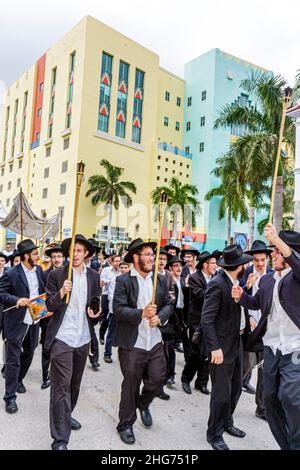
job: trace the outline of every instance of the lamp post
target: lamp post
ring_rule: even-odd
[[[280,128],[278,144],[277,153],[275,164],[273,180],[272,187],[271,201],[270,206],[269,223],[273,223],[273,218],[275,199],[276,187],[281,151],[285,122],[287,110],[289,106],[291,101],[292,89],[288,86],[284,91],[284,95],[282,98],[282,115]]]
[[[73,219],[72,232],[72,237],[71,241],[69,257],[68,276],[68,280],[71,281],[72,275],[72,267],[74,254],[75,238],[76,233],[77,219],[79,200],[80,190],[84,174],[85,164],[81,161],[77,163],[77,171],[76,186],[75,199]],[[70,295],[69,291],[66,296],[66,303],[69,304]]]
[[[42,255],[43,257],[44,249],[44,244],[45,228],[45,222],[47,215],[46,211],[44,208],[41,212],[43,221],[42,228]]]

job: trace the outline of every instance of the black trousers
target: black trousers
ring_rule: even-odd
[[[195,387],[207,386],[208,380],[209,378],[208,361],[207,357],[201,353],[201,345],[196,344],[192,342],[192,338],[195,331],[191,326],[189,333],[189,340],[190,354],[187,360],[184,368],[182,372],[181,381],[189,384],[197,373],[197,377],[195,383]]]
[[[46,381],[49,375],[50,359],[50,355],[48,351],[46,351],[44,346],[45,344],[45,340],[47,329],[50,319],[51,318],[45,318],[40,321],[41,333],[42,354],[42,377],[43,381]]]
[[[99,346],[97,336],[94,327],[92,327],[91,330],[91,337],[90,350],[89,359],[91,364],[96,363],[99,361]]]
[[[253,352],[246,352],[245,350],[243,358],[243,385],[247,385],[251,377],[252,370],[254,366],[262,361],[264,356],[263,351]],[[261,414],[265,414],[265,408],[263,394],[263,367],[259,366],[257,373],[257,381],[255,399],[257,407],[255,411]]]
[[[88,354],[89,344],[84,345],[78,348],[73,348],[59,340],[55,340],[50,350],[51,368],[50,408],[50,425],[51,435],[53,439],[52,448],[54,449],[63,443],[68,444],[71,431],[71,414],[75,407],[78,399],[80,388],[82,378]]]
[[[161,388],[165,380],[166,368],[166,363],[164,351],[162,343],[159,343],[149,351],[137,348],[130,350],[125,350],[120,347],[118,351],[121,370],[123,378],[121,393],[121,398],[119,408],[119,423],[116,430],[120,431],[132,427],[137,417],[136,412],[137,408],[144,409],[148,408],[153,399],[161,392]],[[140,386],[143,379],[143,387],[140,393]]]
[[[38,344],[39,330],[39,322],[35,325],[28,325],[24,324],[22,325],[18,334],[14,339],[6,339],[6,355],[7,353],[5,372],[5,391],[4,400],[15,398],[19,381],[23,380],[27,373],[33,359],[34,351]]]
[[[264,366],[263,370],[264,390],[265,407],[267,420],[272,433],[278,444],[282,450],[300,450],[300,351],[292,354],[283,355],[277,350],[275,355],[270,347],[264,347]]]
[[[209,363],[209,370],[212,386],[210,404],[210,413],[208,422],[207,439],[211,440],[222,436],[225,428],[233,425],[233,415],[242,391],[243,364],[242,363],[243,355],[241,339],[239,342],[239,350],[235,361],[229,364],[221,364],[217,365]]]
[[[101,316],[102,320],[99,332],[99,339],[104,340],[105,334],[107,330],[109,322],[108,316],[109,312],[109,306],[108,295],[102,295],[101,298]]]

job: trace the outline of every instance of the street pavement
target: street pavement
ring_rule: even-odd
[[[72,432],[68,448],[72,450],[80,449],[107,450],[141,449],[152,450],[197,450],[212,449],[206,441],[206,430],[209,408],[209,397],[193,389],[192,395],[185,394],[181,388],[180,376],[184,361],[183,353],[177,353],[176,384],[172,389],[164,388],[172,396],[168,402],[156,398],[151,406],[153,425],[151,429],[146,429],[142,424],[139,415],[134,427],[136,442],[134,446],[128,446],[121,442],[116,430],[121,384],[121,374],[115,348],[113,352],[114,363],[108,364],[102,360],[103,346],[100,345],[100,368],[95,372],[87,362],[78,403],[72,416],[82,423],[82,430]],[[49,428],[49,388],[41,391],[41,346],[39,345],[32,365],[24,381],[27,390],[25,394],[18,395],[17,402],[20,411],[11,416],[5,412],[4,401],[0,406],[0,449],[30,449],[49,450],[51,443]],[[231,449],[242,450],[269,450],[278,448],[266,422],[254,416],[255,400],[253,395],[243,392],[234,416],[236,426],[247,432],[246,438],[241,439],[224,434],[224,438]],[[0,376],[0,395],[4,396],[4,380]]]

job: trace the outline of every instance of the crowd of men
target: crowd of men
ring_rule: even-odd
[[[154,398],[170,400],[167,390],[175,385],[176,354],[184,353],[185,364],[181,376],[182,390],[189,395],[195,390],[210,397],[210,411],[207,429],[207,440],[214,450],[229,450],[223,436],[225,432],[238,438],[244,438],[246,433],[234,425],[234,412],[243,390],[255,395],[257,418],[266,420],[281,450],[300,449],[300,360],[300,312],[299,308],[300,266],[300,234],[292,231],[278,231],[269,223],[264,232],[269,245],[257,239],[245,253],[239,245],[229,245],[222,251],[200,252],[192,248],[182,250],[176,246],[157,247],[156,243],[137,239],[131,242],[126,253],[103,256],[95,240],[76,234],[72,267],[72,280],[68,279],[71,239],[66,239],[60,244],[53,243],[46,248],[43,263],[39,260],[39,247],[30,239],[22,240],[13,252],[8,247],[0,253],[0,327],[5,347],[5,363],[2,369],[5,386],[5,412],[12,414],[18,412],[17,395],[27,392],[24,381],[39,340],[42,344],[41,389],[50,388],[50,428],[53,450],[66,450],[72,430],[79,430],[82,426],[72,415],[78,399],[84,370],[88,357],[93,369],[99,368],[99,342],[104,345],[104,362],[112,363],[112,347],[118,347],[118,358],[123,378],[121,392],[117,430],[122,441],[129,445],[135,442],[134,426],[138,409],[143,425],[149,429],[152,425],[151,404]],[[51,315],[35,322],[31,313],[31,300],[46,292],[46,306]],[[154,263],[157,248],[159,258],[157,282],[154,290]],[[256,390],[250,381],[255,366],[257,370]],[[99,339],[96,332],[100,322]]]

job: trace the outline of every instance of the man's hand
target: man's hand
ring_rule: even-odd
[[[149,304],[143,309],[142,318],[150,319],[152,317],[156,315],[157,311],[157,306],[154,304]]]
[[[259,275],[255,275],[254,273],[250,273],[248,279],[247,278],[246,288],[248,289],[252,288],[256,281],[259,277]]]
[[[91,308],[89,307],[88,306],[87,312],[89,317],[93,319],[95,319],[99,317],[101,312],[101,310],[100,310],[95,314]]]
[[[105,283],[103,280],[100,280],[100,288],[102,289],[104,287]]]
[[[149,319],[149,325],[151,328],[158,327],[156,326],[160,323],[160,319],[159,316],[155,315],[153,316]]]
[[[189,279],[190,275],[188,274],[185,279],[185,286],[188,287],[189,285]]]
[[[63,298],[67,293],[67,292],[71,292],[72,288],[72,282],[68,280],[65,280],[63,286],[60,290],[60,293],[62,300]]]
[[[24,307],[29,305],[30,303],[30,299],[24,298],[19,298],[16,305],[18,306],[16,307]]]
[[[222,364],[224,359],[222,349],[217,349],[219,350],[212,351],[211,354],[211,363],[216,364]]]
[[[241,299],[243,292],[243,290],[241,286],[237,285],[232,287],[232,291],[231,293],[232,297],[235,301],[239,301]]]
[[[250,316],[249,322],[250,322],[251,331],[252,331],[257,327],[257,323],[255,319],[254,318]]]
[[[278,234],[276,229],[275,226],[269,223],[268,223],[265,228],[264,232],[265,238],[269,241],[270,245],[275,245],[275,243],[278,238]]]

